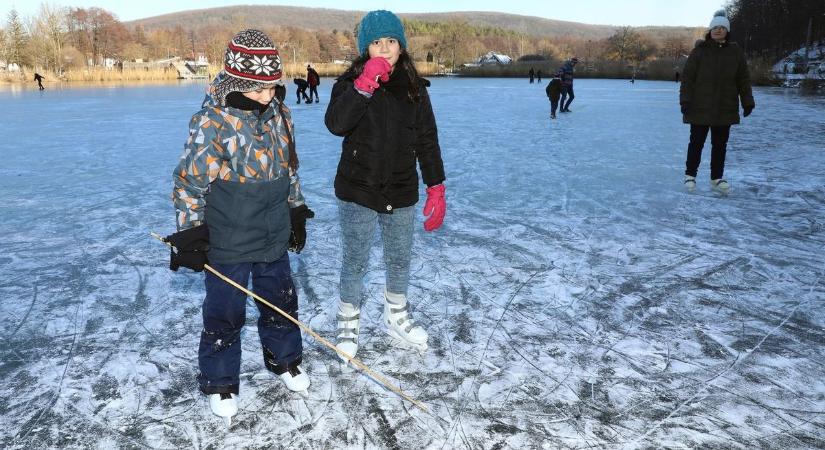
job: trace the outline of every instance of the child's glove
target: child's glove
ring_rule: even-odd
[[[750,115],[754,108],[754,106],[747,106],[743,107],[743,115],[744,117],[748,117]]]
[[[198,226],[177,232],[164,238],[164,240],[174,246],[171,252],[170,261],[170,270],[177,271],[179,267],[186,267],[198,272],[203,271],[205,264],[208,264],[207,253],[209,249],[209,232],[206,223]]]
[[[288,248],[289,250],[299,254],[305,245],[307,236],[306,231],[306,220],[314,217],[314,212],[304,205],[303,205],[290,209],[291,232]]]
[[[423,211],[425,216],[429,216],[424,222],[424,227],[426,231],[430,232],[439,228],[442,224],[446,211],[445,188],[444,184],[438,184],[438,185],[426,188],[427,198]]]
[[[360,76],[355,80],[354,85],[359,91],[367,93],[371,95],[379,86],[378,80],[385,82],[389,81],[389,77],[392,67],[386,59],[381,57],[371,57],[366,63]]]

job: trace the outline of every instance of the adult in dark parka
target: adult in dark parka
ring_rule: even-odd
[[[749,71],[744,53],[739,46],[730,41],[730,24],[723,9],[714,14],[704,41],[699,41],[691,53],[684,68],[680,90],[680,102],[684,123],[691,124],[684,183],[688,191],[694,191],[703,146],[710,130],[712,146],[711,163],[711,188],[717,192],[727,193],[731,187],[723,177],[727,142],[731,125],[740,123],[739,106],[741,101],[744,117],[748,116],[755,106],[750,83]]]

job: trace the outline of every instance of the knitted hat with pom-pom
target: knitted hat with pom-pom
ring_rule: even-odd
[[[227,45],[224,57],[224,67],[213,82],[210,88],[220,105],[224,105],[226,97],[230,92],[250,92],[282,83],[282,66],[278,51],[273,41],[262,30],[249,29],[238,32]]]
[[[381,38],[392,38],[397,39],[402,48],[406,48],[407,44],[403,25],[400,19],[396,15],[389,11],[385,10],[377,10],[370,12],[362,18],[358,30],[358,48],[360,53],[364,54],[367,50],[371,42]]]
[[[727,17],[726,11],[723,9],[719,9],[714,15],[710,23],[708,28],[712,29],[718,26],[722,26],[730,33],[730,23]]]

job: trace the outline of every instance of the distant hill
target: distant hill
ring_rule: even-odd
[[[285,6],[245,5],[193,10],[168,14],[126,22],[129,26],[142,25],[145,30],[174,27],[180,24],[185,29],[197,30],[205,27],[226,24],[236,24],[240,27],[255,27],[292,26],[313,30],[353,30],[365,11],[359,11]],[[470,24],[497,27],[530,35],[551,38],[565,36],[590,39],[601,39],[609,36],[620,26],[597,25],[494,12],[449,12],[447,13],[421,13],[399,14],[402,18],[431,22],[464,21]],[[697,29],[692,27],[647,26],[636,29],[655,36],[693,36]]]

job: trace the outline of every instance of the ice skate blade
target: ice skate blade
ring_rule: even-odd
[[[347,374],[355,372],[356,370],[354,366],[347,362],[342,360],[339,364],[339,367],[342,373],[346,373]]]
[[[424,353],[428,348],[427,342],[421,343],[415,343],[402,338],[396,332],[391,329],[385,329],[386,333],[392,338],[397,347],[416,351],[419,353]]]
[[[222,420],[226,428],[230,428],[232,424],[232,417],[230,416],[226,416],[228,417],[221,417]]]
[[[309,394],[308,390],[301,390],[297,391],[289,391],[304,399],[309,399]]]

